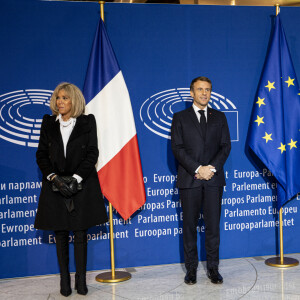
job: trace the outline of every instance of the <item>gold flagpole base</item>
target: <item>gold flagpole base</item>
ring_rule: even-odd
[[[106,283],[116,283],[125,281],[130,279],[131,278],[131,274],[129,272],[121,271],[115,271],[115,275],[113,279],[112,272],[107,272],[99,274],[95,277],[96,281]]]
[[[281,258],[279,257],[272,257],[274,258],[270,258],[266,260],[265,259],[265,264],[269,266],[285,268],[289,267],[293,267],[299,265],[299,261],[296,259],[287,257],[283,257],[283,262],[281,262]]]

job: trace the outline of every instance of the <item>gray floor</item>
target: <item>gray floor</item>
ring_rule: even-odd
[[[108,300],[134,299],[147,300],[204,299],[253,299],[257,300],[262,299],[300,299],[300,266],[288,268],[279,268],[267,266],[264,261],[267,257],[253,257],[247,258],[222,260],[220,263],[220,272],[224,278],[224,283],[216,285],[211,283],[206,276],[204,263],[200,263],[198,269],[197,284],[191,286],[184,284],[183,279],[185,274],[184,269],[182,264],[165,265],[127,269],[133,274],[131,280],[116,284],[108,284],[95,281],[95,276],[101,272],[88,272],[87,277],[87,281],[89,292],[87,296],[80,296],[74,291],[67,299],[103,299]],[[60,295],[59,290],[59,276],[57,275],[4,280],[0,280],[0,299],[20,299],[25,300],[46,299],[50,300],[67,298]],[[287,255],[300,261],[300,253]],[[72,286],[74,279],[74,274],[72,274]]]

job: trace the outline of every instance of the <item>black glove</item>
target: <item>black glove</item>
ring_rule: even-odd
[[[56,175],[52,180],[54,184],[58,189],[63,196],[67,198],[71,197],[73,193],[72,192],[69,187],[60,176]]]
[[[69,188],[72,193],[72,194],[76,194],[78,190],[78,183],[76,179],[77,178],[72,177],[72,179],[69,184]]]

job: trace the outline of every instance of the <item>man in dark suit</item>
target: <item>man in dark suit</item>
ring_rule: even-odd
[[[223,189],[225,185],[225,179],[223,167],[230,152],[231,147],[230,136],[227,121],[225,115],[221,112],[208,107],[208,103],[210,99],[212,86],[210,79],[203,77],[197,77],[191,82],[190,91],[193,101],[193,106],[174,114],[172,123],[171,134],[171,139],[172,149],[175,157],[179,163],[178,170],[177,185],[180,192],[180,196],[183,212],[183,235],[185,264],[187,272],[185,278],[185,283],[190,284],[195,284],[198,264],[197,235],[197,227],[199,219],[200,211],[202,209],[206,229],[205,234],[205,244],[207,259],[207,275],[212,283],[222,283],[223,279],[218,270],[219,260],[220,228],[219,228],[221,209],[221,204]]]

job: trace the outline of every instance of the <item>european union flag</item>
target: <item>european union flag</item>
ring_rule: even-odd
[[[279,14],[276,19],[269,49],[260,81],[249,127],[248,144],[265,165],[272,172],[278,183],[277,188],[277,207],[280,208],[300,191],[300,154],[299,150],[300,144],[300,96],[299,87],[286,40],[284,31],[280,19]]]

